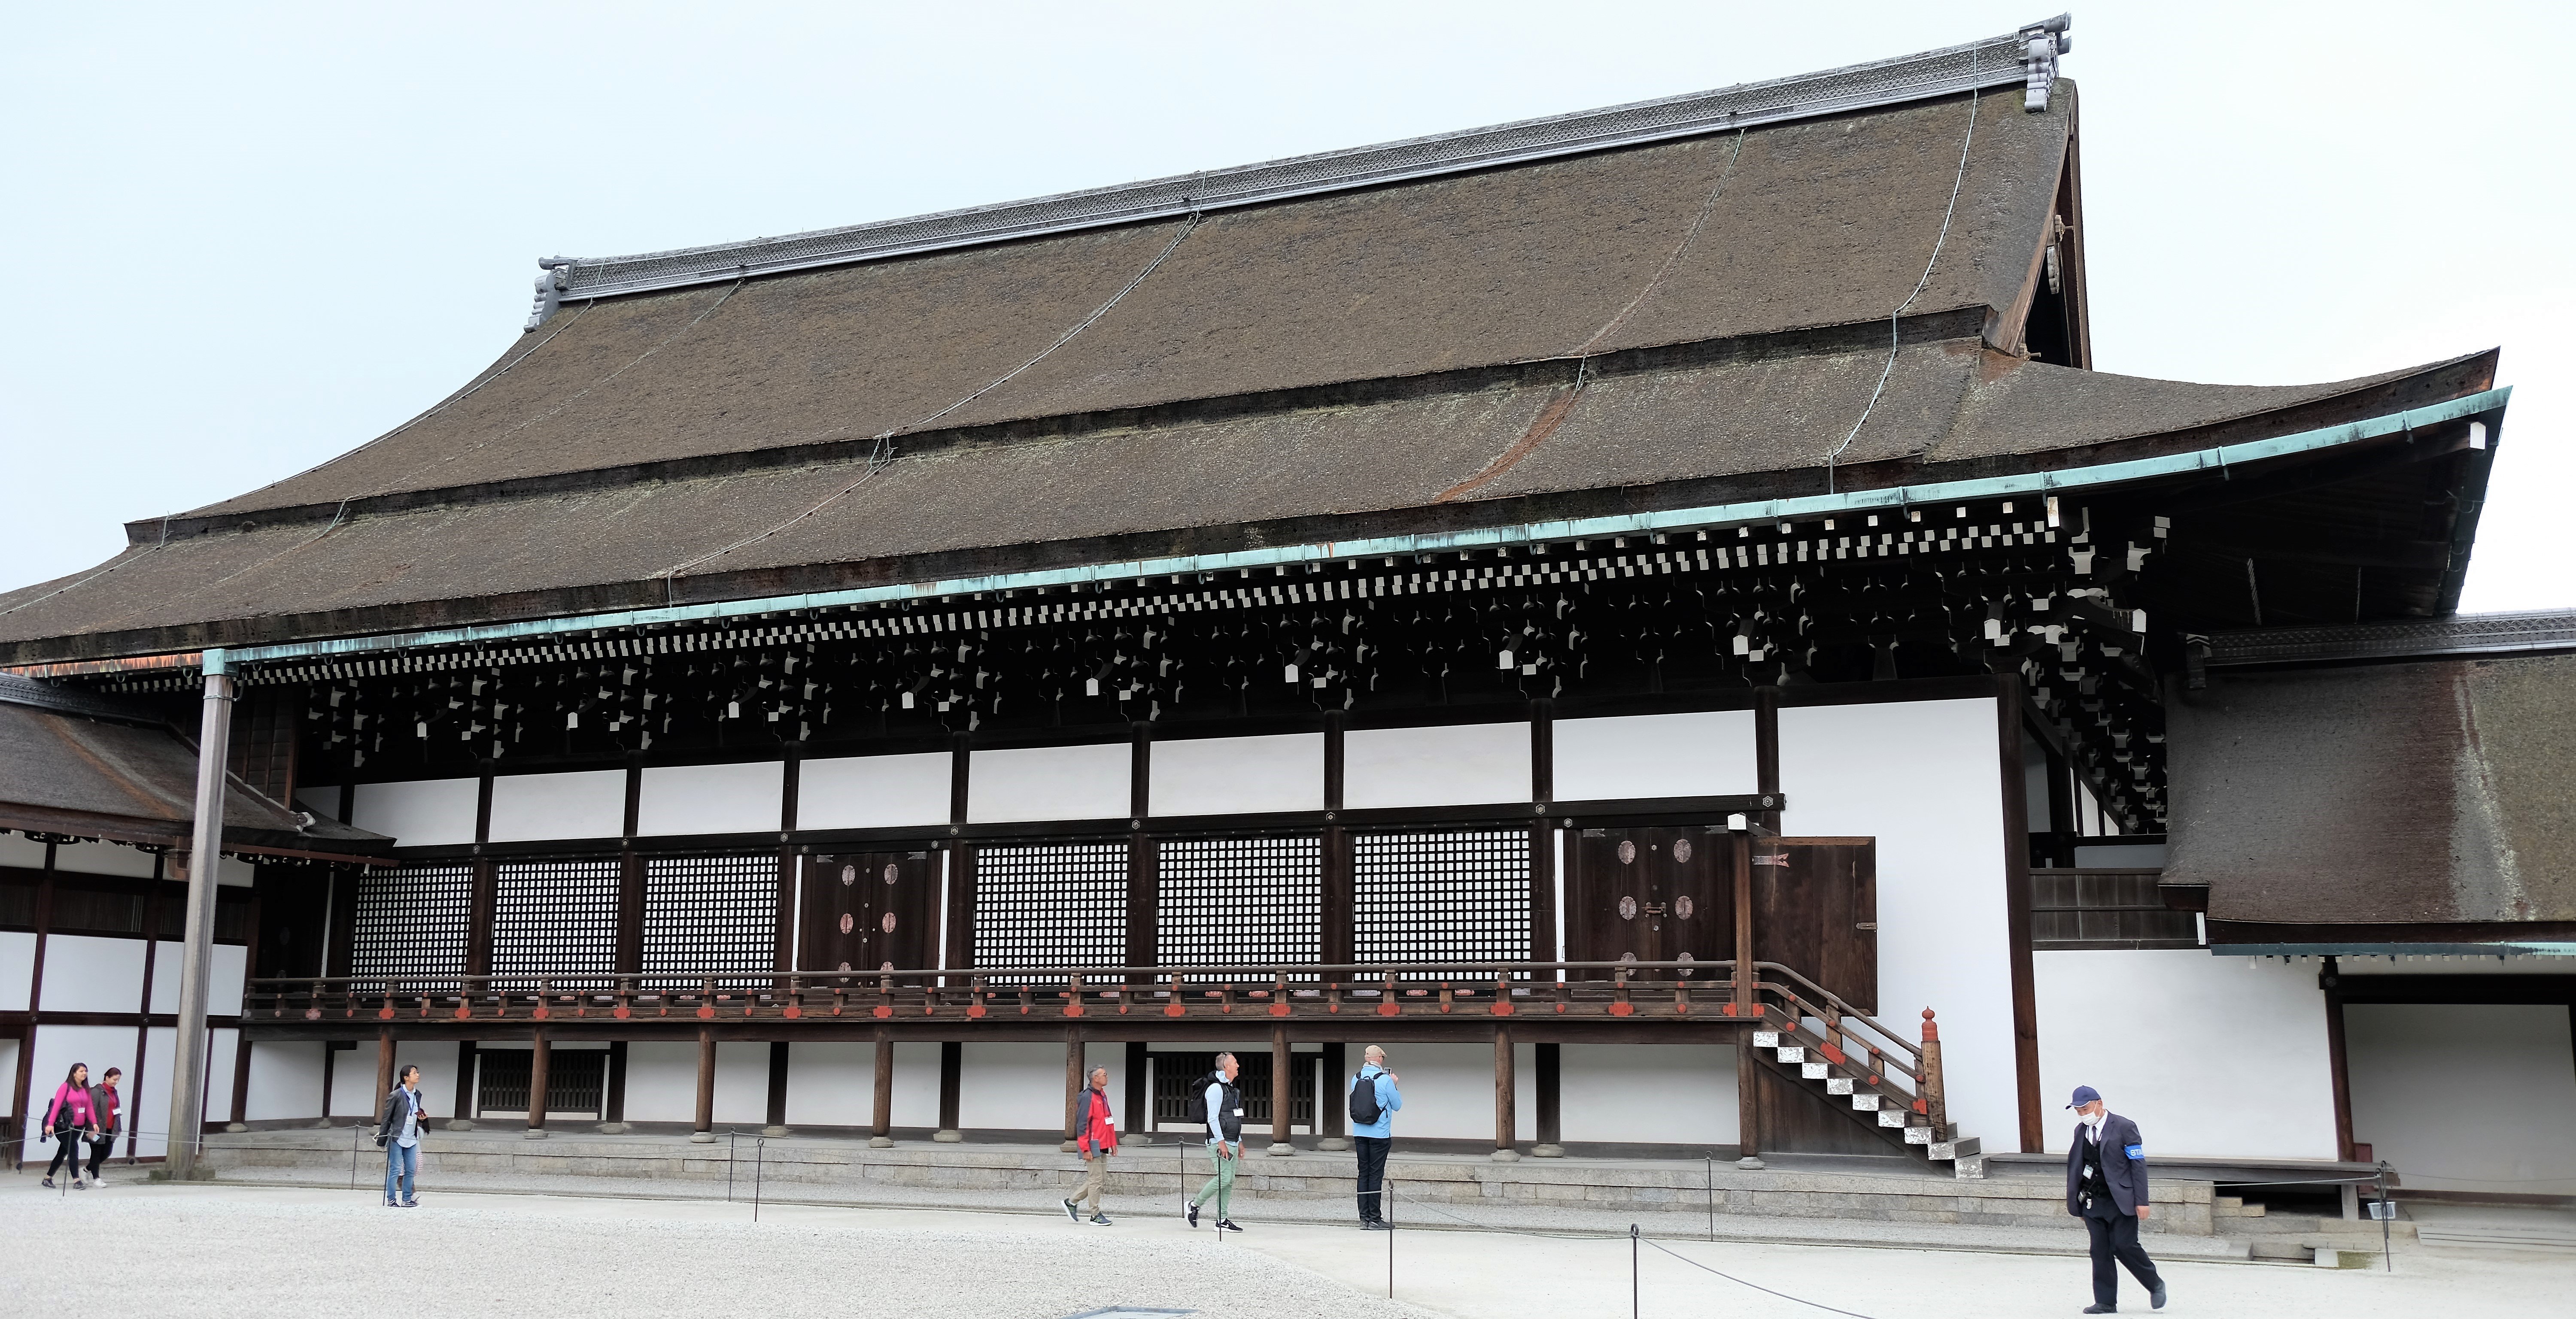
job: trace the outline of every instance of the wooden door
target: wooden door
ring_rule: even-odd
[[[818,855],[805,858],[798,969],[810,971],[920,970],[936,967],[939,872],[932,852],[918,851]]]
[[[1875,1017],[1878,994],[1874,838],[1755,838],[1751,865],[1754,941],[1757,960],[1782,964],[1840,997],[1858,1011]]]
[[[1598,828],[1580,830],[1573,842],[1567,899],[1569,961],[1722,961],[1732,956],[1734,922],[1727,859],[1728,835],[1722,826],[1691,825],[1672,827]]]

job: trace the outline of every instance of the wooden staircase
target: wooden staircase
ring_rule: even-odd
[[[1765,962],[1761,964],[1764,1025],[1751,1033],[1754,1053],[1797,1088],[1875,1132],[1883,1140],[1930,1164],[1948,1163],[1958,1179],[1983,1179],[1985,1167],[1980,1138],[1964,1136],[1946,1117],[1938,1029],[1933,1010],[1924,1008],[1919,1043],[1908,1041],[1785,967]]]

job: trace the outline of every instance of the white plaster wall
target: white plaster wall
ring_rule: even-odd
[[[152,878],[155,874],[155,856],[135,848],[104,842],[93,841],[58,845],[55,852],[55,868],[58,872],[141,878]]]
[[[460,1046],[454,1041],[404,1041],[397,1038],[395,1053],[396,1078],[405,1064],[421,1067],[423,1105],[434,1123],[440,1124],[459,1115],[450,1111],[455,1103]],[[370,1089],[372,1088],[374,1055],[371,1046],[362,1044],[361,1050],[368,1058],[366,1071]],[[374,1104],[382,1099],[380,1095],[371,1100],[371,1117],[381,1112]]]
[[[1735,1049],[1724,1045],[1564,1045],[1560,1049],[1560,1133],[1566,1141],[1732,1146],[1740,1141]]]
[[[1492,1141],[1495,1134],[1494,1047],[1489,1043],[1387,1043],[1389,1069],[1399,1077],[1404,1106],[1395,1116],[1392,1131],[1399,1143],[1406,1137]],[[1515,1045],[1515,1140],[1525,1143],[1535,1138],[1536,1100],[1534,1046]],[[1360,1047],[1346,1049],[1346,1071],[1340,1078],[1328,1080],[1328,1103],[1346,1103],[1346,1079],[1361,1063]]]
[[[138,1135],[135,1152],[143,1158],[167,1154],[175,1029],[157,1026],[148,1032],[144,1084],[138,1088],[129,1087],[128,1103]],[[232,1082],[237,1059],[238,1031],[230,1029],[209,1030],[202,1110],[208,1123],[220,1124],[238,1119],[232,1110]],[[132,1034],[126,1031],[126,1050],[130,1055]],[[130,1077],[134,1067],[128,1062],[123,1063]],[[93,1071],[102,1070],[98,1062],[92,1061]],[[121,1157],[125,1147],[120,1143],[117,1151]]]
[[[250,1080],[246,1096],[245,1121],[319,1118],[324,1106],[323,1081],[324,1045],[318,1042],[283,1042],[257,1041],[252,1044]]]
[[[19,1040],[12,1036],[0,1040],[0,1077],[15,1078],[20,1046]],[[31,1080],[31,1092],[35,1088]]]
[[[1532,801],[1531,727],[1526,721],[1414,728],[1354,729],[1344,735],[1344,806],[1351,809]]]
[[[0,931],[0,1012],[24,1011],[28,1009],[33,980],[36,937],[32,932]]]
[[[1082,746],[974,750],[969,768],[968,819],[976,823],[1068,819],[1102,819],[1128,816],[1132,800],[1132,745],[1123,742]]]
[[[638,834],[648,836],[774,831],[780,829],[784,797],[784,762],[768,761],[731,764],[649,768],[643,771],[639,797]]]
[[[33,1141],[43,1130],[43,1119],[52,1097],[73,1062],[87,1063],[93,1083],[110,1066],[122,1067],[129,1078],[134,1074],[136,1033],[134,1026],[86,1026],[44,1025],[35,1030],[24,1136]],[[40,1161],[51,1158],[53,1147],[49,1142],[28,1145],[26,1157]],[[129,1110],[133,1105],[134,1089],[129,1080],[125,1087]],[[155,1074],[167,1099],[167,1072]]]
[[[1266,736],[1184,739],[1152,743],[1149,750],[1149,809],[1155,816],[1176,816],[1323,810],[1325,740],[1321,733]]]
[[[873,1123],[874,1044],[865,1042],[792,1043],[786,1111],[789,1125],[867,1128]],[[935,1127],[938,1114],[939,1045],[935,1044],[896,1044],[890,1125],[917,1128]]]
[[[1995,701],[1987,698],[1782,709],[1780,716],[1784,834],[1876,837],[1880,1021],[1900,1033],[1919,1030],[1921,1009],[1931,1006],[1940,1016],[1950,1113],[1966,1134],[2011,1149],[2019,1127],[2006,897],[2001,778]]]
[[[1057,1043],[967,1043],[963,1045],[959,1121],[964,1129],[1061,1130],[1065,1114],[1065,1046]]]
[[[2040,1046],[2043,1127],[2048,1150],[2065,1151],[2075,1123],[2061,1108],[2077,1085],[2095,1086],[2111,1109],[2137,1121],[2151,1155],[2333,1159],[2337,1152],[2325,1008],[2313,968],[2263,959],[2219,958],[2197,950],[2040,951],[2034,955]],[[2000,1141],[2010,1129],[1990,1126],[1989,1141]],[[1945,1012],[1943,1036],[1947,1061],[1950,1033]]]
[[[354,785],[353,826],[393,837],[403,846],[428,846],[474,842],[480,781],[472,777],[438,780]]]
[[[694,1122],[695,1115],[697,1044],[637,1042],[629,1047],[624,1115],[629,1122]],[[728,1126],[754,1128],[765,1124],[767,1089],[767,1044],[756,1042],[720,1042],[717,1046],[713,1122],[718,1130]],[[791,1054],[791,1103],[793,1096]]]
[[[799,829],[881,828],[946,823],[950,818],[954,754],[952,752],[816,759],[803,762],[799,771],[797,818]]]
[[[2417,1189],[2567,1196],[2576,1192],[2576,1053],[2571,1053],[2570,1010],[2563,1005],[2353,1004],[2344,1007],[2354,1138],[2397,1167],[2406,1185]]]
[[[542,774],[495,776],[488,840],[498,842],[609,838],[623,835],[626,776],[624,769]]]
[[[0,833],[0,866],[21,867],[29,869],[41,869],[45,859],[45,845],[24,835],[15,833]]]
[[[340,1119],[373,1118],[381,1114],[377,1104],[383,1094],[375,1088],[378,1058],[375,1040],[361,1037],[356,1048],[336,1051],[333,1056],[330,1115]]]
[[[247,949],[245,945],[219,944],[211,946],[207,1010],[210,1015],[229,1016],[240,1013],[246,970]],[[184,945],[160,941],[154,945],[152,1000],[151,1012],[176,1014],[182,975]],[[53,1006],[49,989],[47,1007]]]
[[[1743,794],[1758,790],[1753,713],[1747,710],[1655,715],[1561,719],[1552,724],[1554,796],[1561,801],[1603,800]]]
[[[136,1012],[142,1002],[145,942],[135,939],[56,934],[47,937],[40,1007],[51,1012]]]

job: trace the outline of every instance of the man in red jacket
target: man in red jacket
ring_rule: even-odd
[[[1113,1111],[1105,1093],[1109,1075],[1106,1067],[1093,1067],[1078,1102],[1077,1146],[1086,1165],[1084,1179],[1072,1196],[1060,1202],[1070,1221],[1083,1221],[1077,1203],[1087,1197],[1091,1224],[1106,1226],[1113,1222],[1099,1209],[1107,1159],[1117,1146]]]

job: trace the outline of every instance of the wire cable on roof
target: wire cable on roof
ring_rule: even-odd
[[[1082,332],[1098,322],[1163,264],[1200,223],[1201,212],[1193,210],[1167,245],[1149,263],[1097,309],[1057,337],[1031,359],[962,398],[915,423],[893,427],[874,436],[871,450],[861,475],[808,508],[767,529],[668,568],[658,574],[665,582],[666,604],[675,602],[674,586],[677,577],[698,566],[782,532],[845,497],[890,465],[895,456],[894,437],[929,426],[1031,369]]]
[[[1891,345],[1886,363],[1863,411],[1843,440],[1825,455],[1828,495],[1835,493],[1834,474],[1836,462],[1871,416],[1892,374],[1900,346],[1899,323],[1902,315],[1927,287],[1952,226],[1956,204],[1963,184],[1979,108],[1980,91],[1973,85],[1970,90],[1970,111],[1953,185],[1935,245],[1922,275],[1907,298],[1892,312],[1890,317]]]

